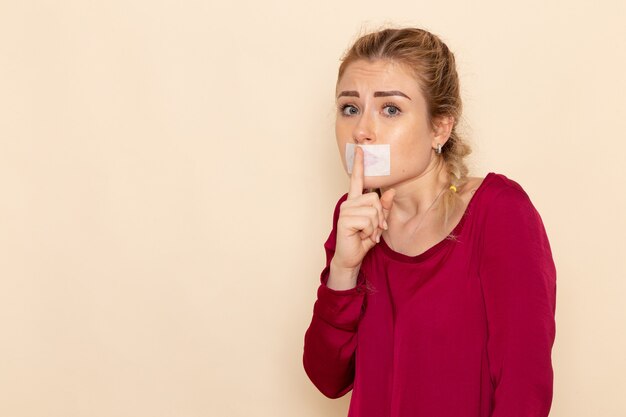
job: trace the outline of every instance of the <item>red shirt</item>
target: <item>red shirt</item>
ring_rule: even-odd
[[[444,239],[420,255],[412,257],[393,251],[382,239],[363,259],[356,287],[348,290],[332,290],[326,286],[335,245],[339,206],[348,196],[343,195],[335,207],[333,229],[325,244],[326,268],[322,271],[311,323],[305,335],[303,363],[309,378],[323,394],[331,398],[340,397],[353,390],[348,417],[546,417],[550,410],[553,388],[551,353],[555,335],[556,272],[548,239],[540,216],[520,185],[501,174],[489,173],[472,197],[462,218],[451,234],[457,237]]]

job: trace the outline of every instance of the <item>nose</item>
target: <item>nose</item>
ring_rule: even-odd
[[[371,116],[364,112],[359,117],[358,121],[354,127],[353,132],[353,138],[356,144],[370,144],[376,141],[375,132],[375,122]]]

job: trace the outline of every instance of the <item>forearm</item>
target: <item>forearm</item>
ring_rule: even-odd
[[[343,395],[351,389],[354,376],[354,358],[357,342],[357,331],[365,296],[364,292],[357,286],[343,290],[335,290],[323,283],[330,281],[330,264],[322,273],[322,283],[318,288],[316,301],[314,305],[312,321],[305,334],[304,355],[303,360],[305,369],[310,379],[323,394],[331,398],[336,398]]]
[[[324,395],[330,398],[339,398],[352,389],[354,377],[354,357],[357,336],[355,332],[334,327],[315,315],[305,335],[305,340],[303,360],[304,369],[312,382]]]

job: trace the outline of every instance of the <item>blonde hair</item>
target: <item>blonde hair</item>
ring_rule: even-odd
[[[449,185],[459,190],[467,183],[468,170],[464,158],[471,153],[471,148],[457,132],[457,127],[462,111],[462,102],[460,94],[460,85],[453,54],[439,37],[425,30],[417,28],[388,28],[364,35],[357,39],[341,60],[337,80],[339,81],[348,65],[357,60],[388,60],[402,64],[413,70],[427,105],[429,121],[432,127],[434,118],[451,115],[454,119],[450,137],[443,146],[441,156],[448,175]],[[444,209],[442,214],[444,226],[447,225],[449,217],[461,200],[458,193],[447,187],[441,196]]]

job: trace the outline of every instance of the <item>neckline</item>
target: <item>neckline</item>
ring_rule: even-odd
[[[398,261],[412,263],[421,262],[429,258],[446,246],[454,243],[454,241],[446,236],[446,237],[418,255],[411,256],[394,251],[387,243],[381,234],[379,245],[384,253],[389,257]],[[477,198],[476,198],[482,191],[488,182],[496,173],[489,172],[485,177],[470,199],[466,208],[460,220],[450,233],[458,237],[461,233],[467,217]]]

